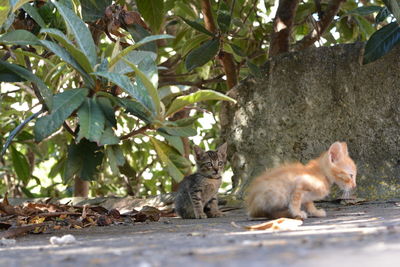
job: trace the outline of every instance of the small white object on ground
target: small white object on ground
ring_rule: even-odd
[[[16,244],[16,240],[14,239],[7,239],[4,238],[0,239],[0,246],[12,246]]]
[[[50,239],[50,243],[54,245],[60,245],[76,243],[77,241],[73,235],[69,234],[61,237],[53,236]]]

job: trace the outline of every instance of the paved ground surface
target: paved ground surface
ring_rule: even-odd
[[[78,243],[69,245],[59,246],[49,244],[50,234],[30,235],[18,238],[14,246],[0,246],[0,266],[114,266],[138,266],[142,267],[159,266],[319,266],[327,267],[332,266],[400,266],[400,199],[399,201],[373,202],[349,206],[342,206],[329,203],[320,203],[327,209],[328,217],[321,219],[313,218],[306,220],[304,224],[295,230],[282,232],[248,231],[235,228],[229,223],[233,221],[240,225],[251,225],[261,222],[249,221],[243,209],[226,212],[226,216],[222,218],[198,220],[184,220],[177,218],[162,218],[160,222],[144,223],[137,223],[133,225],[119,225],[67,231],[76,237]]]

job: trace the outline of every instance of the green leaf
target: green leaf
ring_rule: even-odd
[[[44,46],[49,50],[55,54],[66,62],[79,72],[82,76],[84,80],[86,85],[90,88],[94,86],[94,82],[92,78],[81,66],[68,52],[66,49],[53,42],[52,42],[45,40],[40,40],[43,46]]]
[[[41,95],[42,96],[47,107],[51,110],[53,106],[53,96],[51,91],[50,90],[43,81],[31,72],[28,70],[20,66],[15,64],[11,64],[5,61],[0,61],[0,66],[11,71],[26,80],[28,80],[36,84],[37,85]]]
[[[139,12],[142,16],[146,22],[148,22],[151,29],[152,29],[153,33],[157,33],[159,32],[165,16],[164,4],[164,0],[136,0],[136,4]]]
[[[80,0],[82,11],[82,19],[86,22],[94,22],[99,19],[103,18],[106,8],[112,4],[112,0]]]
[[[399,24],[400,22],[400,7],[398,1],[399,0],[383,0],[383,1],[386,6],[394,16],[396,19]]]
[[[234,44],[229,44],[235,54],[241,57],[246,57],[246,55],[240,47]]]
[[[400,42],[400,26],[395,22],[389,23],[391,24],[386,25],[374,33],[367,42],[365,48],[363,61],[363,65],[374,61],[381,57],[387,53],[396,45]]]
[[[175,11],[176,15],[183,16],[187,17],[188,16],[192,18],[193,19],[197,19],[198,17],[198,13],[191,7],[190,2],[186,1],[174,1],[174,3]]]
[[[51,60],[40,55],[35,53],[19,49],[13,51],[16,55],[20,56],[25,56],[29,57],[33,59],[34,58],[38,60],[42,60],[47,64],[49,68],[53,68],[57,66]]]
[[[64,183],[66,183],[76,174],[81,170],[84,162],[83,155],[81,154],[86,153],[88,152],[86,151],[82,151],[83,149],[79,145],[79,144],[72,143],[72,144],[68,146],[68,153],[64,171],[63,174],[63,179]],[[82,140],[86,142],[88,141],[84,140]]]
[[[160,132],[160,136],[161,135],[166,139],[169,144],[179,151],[179,152],[182,156],[184,153],[184,145],[182,141],[182,138],[178,136],[172,136],[168,134]]]
[[[30,173],[30,169],[29,164],[25,156],[20,152],[16,150],[14,146],[11,146],[11,157],[13,165],[14,170],[19,180],[21,180],[24,184],[28,184],[31,175]]]
[[[30,116],[14,129],[9,135],[2,149],[0,156],[1,157],[4,155],[7,149],[16,135],[23,129],[23,127],[42,113],[43,113],[43,110],[33,114]]]
[[[9,32],[0,36],[0,43],[8,44],[23,45],[41,45],[38,38],[34,35],[28,31],[24,30],[15,30],[10,32]]]
[[[108,124],[109,124],[114,127],[117,127],[117,122],[115,116],[115,112],[110,100],[108,98],[104,97],[98,97],[97,100],[97,102],[102,110],[104,114]]]
[[[0,66],[0,82],[11,82],[9,83],[18,82],[23,82],[27,80],[23,78],[19,75],[1,65]]]
[[[157,89],[152,82],[149,77],[148,77],[134,64],[128,61],[123,58],[123,59],[127,65],[128,64],[135,72],[137,76],[136,78],[137,80],[137,84],[143,83],[143,84],[147,90],[147,93],[151,96],[153,104],[155,108],[156,115],[159,115],[161,110],[160,101]]]
[[[12,8],[12,12],[14,12],[25,4],[34,0],[11,0],[9,1],[10,3]]]
[[[195,136],[197,133],[196,129],[195,129],[191,126],[182,126],[184,127],[176,126],[162,126],[164,127],[157,129],[160,131],[168,134],[172,136],[177,136],[184,137]]]
[[[152,42],[157,40],[162,39],[174,38],[174,36],[168,35],[151,35],[153,36],[148,36],[144,38],[138,42],[133,45],[130,46],[121,51],[119,54],[110,60],[109,67],[110,69],[120,60],[126,56],[133,50],[147,43]]]
[[[378,24],[384,21],[390,14],[390,12],[387,7],[383,7],[380,12],[379,12],[375,18],[375,22]]]
[[[203,26],[199,23],[198,22],[189,20],[182,17],[181,18],[182,20],[191,27],[195,29],[200,32],[204,33],[212,37],[216,36],[215,35],[209,31]]]
[[[46,25],[36,8],[31,5],[27,3],[28,4],[24,4],[22,7],[27,14],[29,14],[30,17],[42,28],[46,27]]]
[[[116,136],[113,129],[109,126],[110,127],[106,127],[100,139],[99,145],[116,145],[120,143],[120,139]]]
[[[248,67],[251,74],[255,77],[262,77],[262,74],[260,69],[257,65],[253,63],[249,60],[248,59],[246,63]]]
[[[157,130],[160,132],[165,133],[172,136],[176,136],[187,137],[196,135],[197,133],[196,129],[192,128],[195,122],[199,118],[195,117],[189,117],[191,118],[186,118],[174,121],[165,121],[162,127]]]
[[[187,106],[198,102],[210,100],[221,100],[230,101],[235,103],[236,101],[233,99],[225,95],[215,91],[209,90],[201,90],[194,93],[188,95],[177,97],[171,104],[168,110],[165,115],[165,117],[171,116],[171,115]]]
[[[9,13],[11,9],[11,7],[9,1],[5,0],[2,0],[0,4],[0,26],[3,26],[4,23],[7,19]]]
[[[203,34],[199,34],[190,39],[190,42],[185,43],[185,44],[181,49],[181,54],[185,56],[192,50],[197,47],[202,43],[207,41],[210,38],[206,35]]]
[[[154,119],[152,114],[144,105],[139,102],[130,100],[131,99],[119,99],[120,105],[125,108],[127,112],[137,117],[145,122],[147,123],[145,124],[150,124]]]
[[[227,33],[229,30],[231,21],[231,17],[229,9],[225,2],[221,2],[220,4],[220,8],[217,12],[217,23],[222,33]]]
[[[199,47],[191,51],[186,58],[185,65],[187,70],[190,71],[196,68],[205,64],[216,56],[219,50],[220,42],[221,41],[217,38],[205,42]]]
[[[147,30],[141,26],[137,24],[133,24],[126,27],[133,39],[136,43],[138,42],[146,37],[151,36],[151,33]],[[151,42],[147,43],[142,45],[143,46],[138,47],[138,50],[148,51],[152,52],[157,53],[157,46],[155,42]]]
[[[159,158],[166,166],[168,172],[174,179],[174,180],[178,182],[182,180],[184,176],[184,172],[185,170],[180,169],[177,165],[183,166],[187,166],[189,165],[188,160],[183,157],[172,147],[167,144],[160,141],[152,137],[150,137],[150,139],[156,151]]]
[[[35,136],[35,140],[38,142],[49,136],[60,128],[65,120],[79,107],[80,107],[88,93],[88,89],[84,88],[75,89],[67,90],[54,96],[54,102],[53,109],[50,114],[42,117],[37,120],[34,129]]]
[[[157,67],[155,62],[157,58],[157,54],[149,51],[131,51],[131,52],[127,54],[124,58],[130,62],[134,63],[134,64],[138,65],[139,69],[141,69],[145,68],[145,66],[141,66],[149,63],[148,62],[152,63],[152,65],[156,67],[155,68],[157,71]],[[121,74],[125,74],[133,71],[131,67],[124,62],[123,60],[119,60],[115,65],[113,71],[114,72]]]
[[[109,72],[96,72],[92,74],[103,77],[107,79],[118,86],[143,105],[144,109],[146,109],[150,111],[150,112],[154,114],[154,110],[155,111],[151,97],[148,95],[147,90],[144,90],[144,89],[134,85],[131,81],[127,76],[115,73]]]
[[[59,12],[62,16],[64,20],[67,25],[69,30],[75,38],[79,48],[85,54],[89,61],[93,69],[97,62],[96,46],[95,45],[91,33],[83,21],[70,9],[59,3],[60,2],[53,1],[52,3],[56,6]]]
[[[84,139],[77,144],[73,143],[69,145],[68,150],[68,154],[63,175],[63,179],[64,183],[68,182],[75,174],[79,176],[82,180],[94,180],[95,176],[99,170],[98,166],[101,165],[104,155],[102,147],[97,146],[96,143]]]
[[[64,33],[57,29],[53,29],[45,28],[40,30],[41,33],[46,33],[52,37],[60,43],[69,53],[74,59],[85,71],[85,72],[89,73],[93,72],[93,69],[86,55],[72,43]]]
[[[106,151],[106,153],[109,164],[111,170],[114,175],[119,175],[119,167],[120,167],[124,166],[125,162],[125,159],[123,154],[122,151],[119,146],[107,146]]]
[[[375,29],[368,20],[367,20],[363,17],[356,17],[355,20],[357,21],[357,25],[358,24],[362,34],[363,34],[363,37],[366,38],[372,34],[375,30]]]
[[[86,138],[86,139],[94,142],[99,143],[104,131],[105,121],[105,117],[100,107],[94,98],[86,98],[84,102],[80,108],[79,107],[78,113],[79,123],[80,127],[77,140],[79,142],[82,138]]]
[[[382,8],[383,7],[377,6],[361,6],[363,7],[359,7],[348,12],[347,14],[355,14],[363,16],[366,16],[376,12],[380,12]]]

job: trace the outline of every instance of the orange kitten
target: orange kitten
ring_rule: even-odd
[[[329,194],[330,188],[333,183],[337,184],[346,194],[356,187],[356,165],[348,154],[347,144],[343,142],[336,142],[330,146],[328,151],[323,153],[319,158],[312,160],[306,165],[297,163],[281,166],[267,171],[255,179],[249,187],[246,199],[247,208],[251,217],[268,217],[273,218],[286,217],[306,219],[308,214],[312,216],[321,217],[327,216],[325,210],[316,208],[313,201],[322,199]],[[303,203],[306,212],[301,209]]]

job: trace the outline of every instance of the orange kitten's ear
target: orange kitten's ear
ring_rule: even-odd
[[[223,161],[226,161],[227,153],[227,143],[224,143],[224,144],[220,146],[217,150],[219,155],[221,155],[221,156],[223,159]]]
[[[196,160],[200,160],[202,157],[204,153],[204,151],[198,146],[196,145],[192,148],[194,148],[195,156]]]
[[[348,147],[346,142],[341,142],[342,148],[343,153],[346,155],[348,155]]]
[[[328,151],[329,157],[331,163],[335,163],[339,161],[343,155],[343,148],[341,143],[339,142],[335,142],[335,143],[331,145]]]

